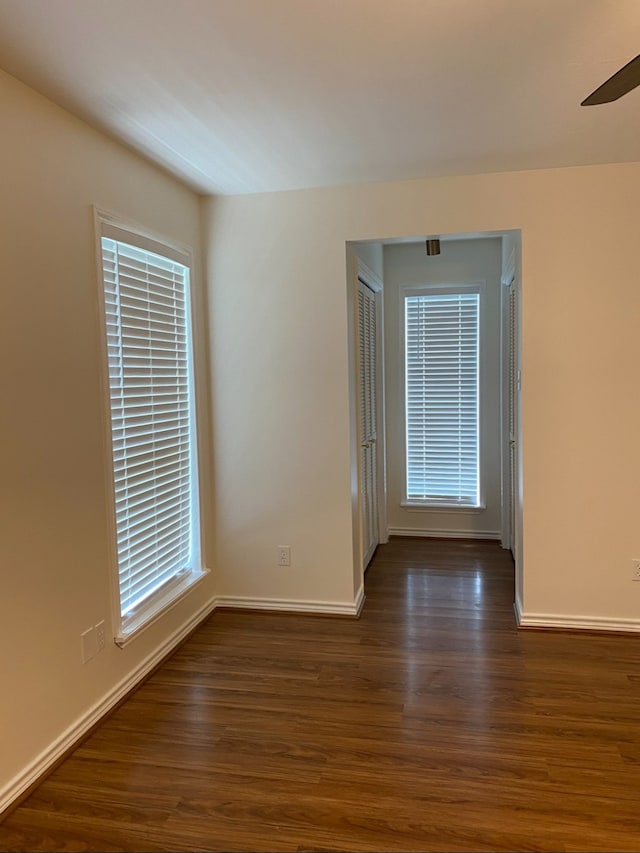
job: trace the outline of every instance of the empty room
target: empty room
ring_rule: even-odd
[[[640,473],[639,244],[640,150],[640,4],[631,0],[0,0],[1,340],[0,851],[525,851],[637,851],[640,845],[640,529],[636,488]]]

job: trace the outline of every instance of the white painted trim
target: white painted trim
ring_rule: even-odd
[[[115,501],[110,410],[110,387],[108,357],[108,345],[105,320],[105,304],[104,281],[101,241],[103,223],[110,223],[116,221],[116,217],[94,205],[92,209],[94,236],[94,255],[96,274],[96,315],[97,331],[100,344],[100,368],[102,439],[102,461],[104,473],[105,502],[108,531],[109,580],[112,635],[120,629],[121,623],[116,521],[115,510]]]
[[[103,405],[103,459],[107,497],[107,520],[109,532],[109,556],[112,622],[116,645],[123,647],[164,614],[210,571],[202,566],[203,536],[201,513],[202,496],[199,465],[201,449],[198,426],[195,350],[196,343],[194,335],[195,311],[193,295],[194,273],[194,256],[192,248],[159,234],[115,214],[93,205],[94,242],[98,297],[98,332],[101,343],[101,386]],[[191,488],[191,520],[194,532],[192,547],[191,565],[184,568],[190,575],[175,585],[172,578],[164,593],[155,594],[139,605],[141,612],[133,617],[123,617],[120,604],[120,582],[118,560],[115,487],[110,410],[110,390],[105,293],[101,242],[103,236],[132,243],[143,250],[161,253],[186,267],[186,298],[189,308],[186,321],[188,372],[190,376],[189,427],[194,452],[190,464]]]
[[[521,612],[519,616],[519,628],[542,628],[582,630],[615,632],[640,633],[640,619],[622,619],[593,616],[581,616],[550,614],[541,614]]]
[[[161,618],[166,613],[178,604],[189,593],[209,575],[210,569],[205,568],[199,571],[190,571],[180,583],[171,586],[164,596],[159,597],[154,603],[152,607],[145,607],[137,619],[132,619],[126,628],[122,627],[114,639],[116,644],[122,649]]]
[[[358,278],[360,278],[375,292],[379,292],[383,291],[383,280],[373,272],[359,257],[357,257],[358,267]]]
[[[44,750],[22,771],[13,778],[0,792],[0,815],[19,797],[35,783],[71,748],[81,740],[83,736],[113,708],[163,660],[180,642],[215,610],[217,601],[214,597],[201,607],[183,626],[179,628],[148,656],[129,674],[62,733],[57,739]]]
[[[423,528],[389,527],[389,535],[394,536],[437,538],[466,539],[475,539],[500,540],[500,531],[453,530],[449,529]]]
[[[512,247],[506,262],[504,262],[501,277],[501,284],[506,287],[509,287],[512,283],[516,274],[516,260],[515,247]],[[505,239],[505,234],[503,234],[501,238]]]
[[[522,604],[517,594],[514,603],[514,610],[517,626],[520,627],[522,623]]]
[[[296,600],[292,599],[253,598],[238,596],[220,596],[217,600],[217,607],[224,609],[231,608],[285,612],[291,612],[303,614],[321,614],[347,616],[357,616],[362,606],[359,598],[360,592],[354,602],[331,602]],[[364,598],[363,587],[361,587],[362,593],[362,602]]]
[[[186,259],[177,261],[189,267],[193,266],[194,253],[191,246],[169,237],[135,221],[133,221],[127,216],[107,210],[96,205],[91,205],[94,219],[94,226],[99,236],[101,224],[120,230],[125,234],[131,234],[164,248],[169,248]],[[149,247],[151,251],[157,251],[153,247]],[[100,267],[100,280],[103,272]],[[98,236],[98,245],[100,241]]]
[[[450,504],[422,503],[405,501],[401,501],[400,506],[409,513],[430,513],[455,514],[456,517],[464,515],[478,515],[486,510],[486,505],[478,506],[470,506],[462,504]]]
[[[356,614],[359,618],[365,602],[364,582],[360,587],[356,595],[355,604]]]

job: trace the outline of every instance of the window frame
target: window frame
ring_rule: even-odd
[[[440,282],[404,285],[399,288],[400,391],[402,443],[402,484],[400,505],[407,510],[419,512],[466,514],[474,515],[486,509],[485,485],[486,385],[486,280],[477,280],[455,283],[444,283]],[[406,363],[406,298],[413,296],[470,294],[478,294],[478,505],[472,505],[453,502],[422,500],[408,497],[407,480],[407,386]]]
[[[193,253],[190,248],[101,209],[93,207],[101,355],[102,388],[109,544],[109,563],[111,586],[112,620],[115,644],[122,648],[151,625],[176,604],[209,573],[202,561],[201,495],[200,491],[197,398],[195,364],[193,279]],[[112,437],[111,414],[111,387],[109,366],[102,242],[103,237],[131,245],[143,251],[154,253],[185,266],[188,270],[186,286],[187,308],[186,324],[189,385],[189,429],[191,449],[190,479],[191,537],[192,551],[190,563],[163,584],[134,610],[127,614],[121,613],[120,577],[117,539],[115,470]]]

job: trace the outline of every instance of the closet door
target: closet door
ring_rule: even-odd
[[[517,317],[518,311],[515,281],[512,281],[509,287],[509,387],[508,391],[509,407],[509,485],[510,547],[512,554],[516,559],[516,538],[515,533],[518,478],[517,466],[518,462],[517,437],[517,398],[518,394],[517,341]]]
[[[359,405],[360,461],[360,492],[361,522],[364,568],[368,565],[379,541],[377,494],[377,395],[376,346],[377,333],[376,324],[376,294],[363,282],[359,281],[358,299]]]

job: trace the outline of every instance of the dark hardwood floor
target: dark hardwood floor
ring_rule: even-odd
[[[513,569],[509,555],[495,543],[397,539],[379,548],[366,577],[367,601],[360,620],[228,611],[217,612],[124,704],[0,825],[1,851],[640,851],[640,636],[516,631],[513,613]]]

